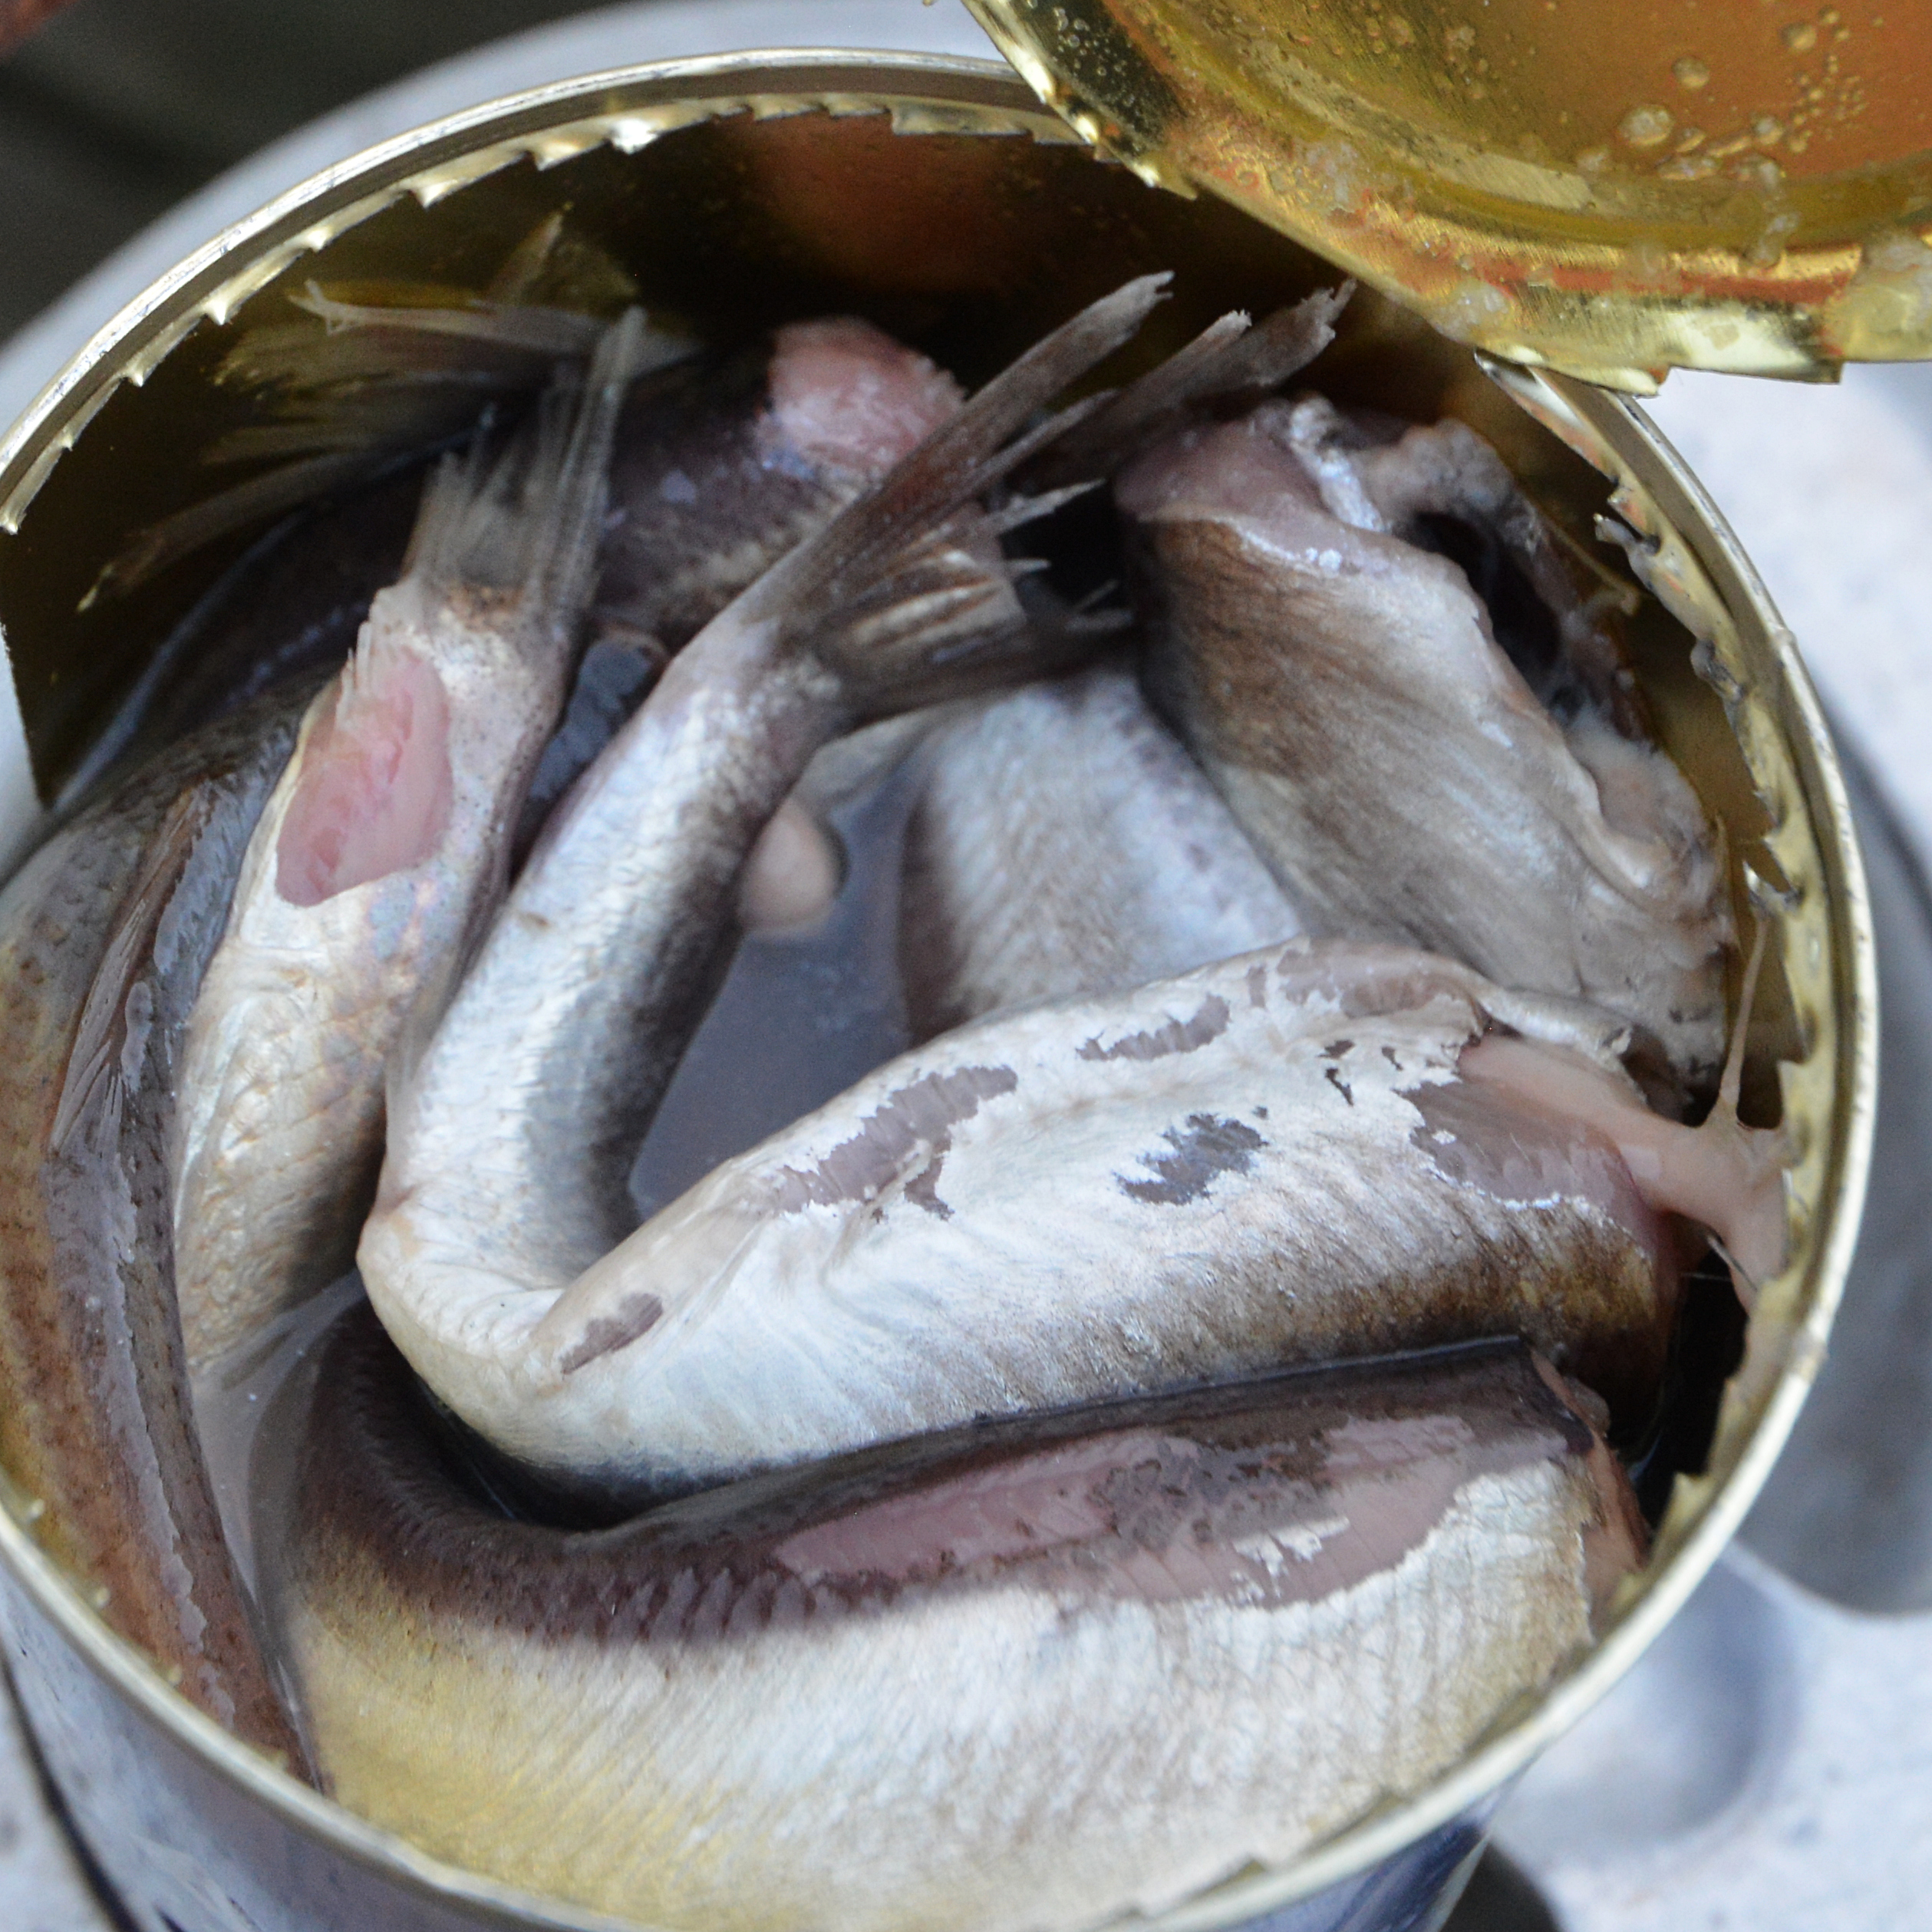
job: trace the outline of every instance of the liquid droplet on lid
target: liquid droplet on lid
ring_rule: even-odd
[[[1818,31],[1815,25],[1807,21],[1789,24],[1781,31],[1781,40],[1787,51],[1795,54],[1801,54],[1812,51],[1817,45]]]
[[[1705,61],[1694,56],[1686,55],[1678,59],[1673,64],[1672,72],[1678,84],[1687,90],[1694,91],[1701,89],[1708,84],[1711,77],[1709,66]]]
[[[1653,104],[1633,107],[1624,117],[1617,130],[1620,137],[1631,147],[1646,148],[1658,146],[1668,139],[1675,125],[1673,117],[1667,109]]]

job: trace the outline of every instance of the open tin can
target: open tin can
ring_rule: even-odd
[[[223,236],[147,292],[73,362],[0,447],[0,612],[40,796],[51,800],[84,767],[166,636],[259,526],[109,598],[88,595],[132,536],[213,493],[202,458],[248,407],[213,380],[226,347],[308,283],[400,279],[480,288],[533,224],[557,208],[633,275],[641,297],[724,340],[828,310],[873,318],[977,384],[1073,308],[1139,273],[1172,269],[1175,296],[1149,331],[1149,353],[1175,345],[1230,307],[1264,312],[1335,280],[1330,265],[1225,202],[1179,199],[1094,156],[1011,75],[986,64],[908,58],[746,56],[614,72],[536,91],[439,123],[318,178]],[[1515,1711],[1425,1791],[1364,1818],[1284,1869],[1245,1872],[1152,1921],[1173,1929],[1268,1923],[1320,1932],[1439,1924],[1508,1781],[1626,1670],[1715,1560],[1769,1472],[1818,1367],[1852,1251],[1873,1126],[1876,1011],[1871,929],[1848,807],[1818,704],[1790,639],[1719,515],[1643,416],[1620,397],[1566,376],[1489,362],[1386,299],[1365,293],[1319,371],[1329,394],[1419,420],[1459,416],[1493,442],[1540,506],[1627,584],[1635,663],[1665,743],[1727,835],[1739,910],[1753,901],[1770,924],[1769,964],[1752,1026],[1747,1086],[1790,1129],[1789,1265],[1763,1287],[1700,1472],[1679,1478],[1647,1567],[1627,1585],[1603,1639],[1531,1707]],[[8,1657],[25,1709],[78,1828],[143,1932],[309,1932],[615,1924],[448,1866],[354,1816],[239,1742],[178,1694],[46,1549],[39,1500],[12,1477],[0,1484]],[[31,825],[0,828],[17,848]]]

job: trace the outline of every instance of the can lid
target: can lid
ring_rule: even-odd
[[[1644,393],[1672,365],[1828,380],[1842,361],[1932,357],[1932,0],[967,0],[974,13],[1034,89],[1091,142],[1165,186],[1218,193],[1414,308],[1446,334],[1503,358]]]

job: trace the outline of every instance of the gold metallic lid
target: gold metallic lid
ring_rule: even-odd
[[[1672,365],[1829,380],[1842,361],[1932,358],[1932,0],[968,0],[968,4],[1033,87],[1090,140],[1162,186],[1219,193],[1416,309],[1447,335],[1502,358],[1647,393]]]

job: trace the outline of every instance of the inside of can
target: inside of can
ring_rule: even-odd
[[[288,263],[218,321],[202,319],[139,381],[120,381],[53,466],[0,549],[0,610],[41,794],[59,795],[229,573],[278,526],[272,518],[229,531],[129,588],[94,596],[104,564],[141,532],[223,490],[246,473],[209,459],[225,437],[275,420],[276,397],[221,381],[222,364],[249,329],[296,315],[287,298],[312,282],[354,289],[400,282],[479,292],[535,225],[561,209],[572,234],[624,267],[653,318],[685,323],[710,341],[742,341],[791,318],[856,313],[898,335],[975,385],[1080,304],[1142,272],[1172,271],[1172,299],[1103,377],[1116,381],[1169,352],[1231,307],[1261,315],[1337,279],[1331,265],[1221,201],[1182,201],[1037,127],[1016,130],[1012,114],[928,114],[843,94],[784,99],[781,113],[737,100],[632,151],[602,141],[546,167],[526,154],[447,193],[404,193]],[[1332,397],[1422,421],[1456,415],[1495,444],[1528,493],[1624,602],[1635,664],[1668,749],[1726,832],[1742,924],[1746,866],[1782,884],[1762,840],[1771,821],[1722,701],[1693,665],[1693,638],[1596,533],[1610,492],[1604,476],[1488,378],[1475,356],[1392,302],[1362,291],[1310,380]],[[1774,948],[1753,1025],[1745,1116],[1768,1124],[1782,1108],[1779,1064],[1811,1049]]]

